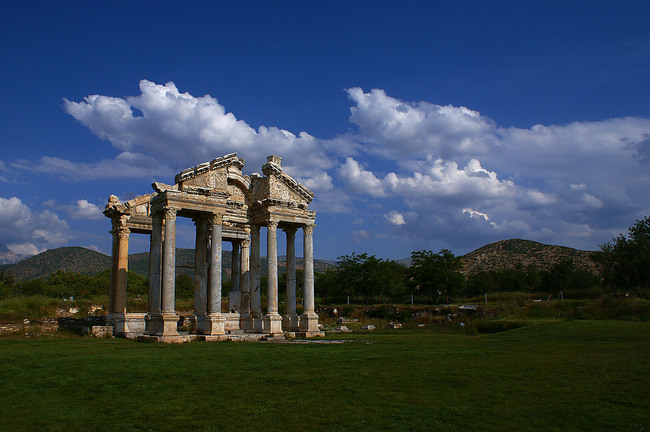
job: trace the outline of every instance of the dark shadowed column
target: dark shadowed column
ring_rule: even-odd
[[[269,221],[267,224],[267,263],[268,267],[267,276],[267,313],[264,317],[263,324],[263,329],[264,333],[275,334],[282,333],[282,319],[278,312],[278,289],[277,266],[277,233],[278,221]]]
[[[295,236],[297,229],[292,227],[284,229],[286,236],[286,314],[283,320],[283,326],[286,331],[299,331],[299,323],[296,311],[296,267],[295,244]]]

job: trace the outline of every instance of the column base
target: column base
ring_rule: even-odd
[[[252,317],[250,318],[249,319],[249,326],[246,331],[249,333],[262,333],[263,331],[263,319],[258,317]]]
[[[117,314],[113,313],[111,317],[111,321],[113,325],[113,331],[114,335],[129,337],[134,337],[143,335],[145,330],[145,313],[133,313]]]
[[[201,334],[208,335],[221,335],[225,334],[225,329],[226,319],[223,315],[219,314],[208,314],[210,315],[197,316],[197,332]]]
[[[247,331],[251,328],[252,324],[251,325],[252,320],[250,314],[240,314],[240,318],[239,327],[242,330]]]
[[[316,332],[320,331],[318,327],[318,322],[319,316],[314,312],[305,312],[300,317],[300,331],[309,333]]]
[[[145,317],[145,335],[156,336],[164,338],[165,337],[178,337],[177,325],[180,317],[174,312],[165,312],[167,313],[155,314],[147,314]]]
[[[299,331],[300,329],[299,318],[297,314],[288,314],[283,317],[282,324],[282,326],[285,331],[294,332]]]
[[[282,317],[276,313],[271,314],[266,314],[262,319],[262,332],[266,334],[283,334],[282,325]]]
[[[179,336],[177,328],[178,326],[179,316],[174,312],[164,312],[161,314],[162,318],[162,334],[158,334],[158,336],[162,336],[163,338],[170,337],[175,337]]]
[[[154,336],[152,335],[162,334],[163,330],[162,323],[162,314],[145,314],[145,329],[144,334],[147,335]]]

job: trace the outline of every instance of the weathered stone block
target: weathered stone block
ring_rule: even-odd
[[[282,325],[282,317],[278,314],[266,314],[262,319],[263,327],[262,331],[266,334],[283,334]]]

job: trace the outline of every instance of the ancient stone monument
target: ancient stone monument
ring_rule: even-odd
[[[315,213],[307,208],[314,194],[282,171],[280,156],[269,156],[262,168],[263,174],[242,175],[244,160],[232,153],[184,170],[175,177],[175,185],[153,182],[154,193],[143,195],[123,203],[112,194],[103,213],[111,219],[113,239],[109,318],[116,334],[129,337],[148,336],[163,341],[174,342],[188,339],[177,332],[179,317],[175,310],[175,263],[176,217],[192,218],[196,226],[194,282],[194,315],[192,319],[192,333],[201,335],[208,340],[228,338],[229,334],[281,335],[285,330],[306,337],[322,335],[318,327],[318,317],[314,309],[313,236]],[[126,305],[129,233],[149,234],[151,240],[150,253],[148,313],[128,313]],[[285,231],[287,260],[286,315],[280,316],[278,307],[277,228]],[[298,317],[296,305],[296,269],[295,236],[298,229],[303,229],[304,285],[304,312]],[[232,273],[228,312],[222,312],[222,241],[232,242]],[[268,277],[267,308],[263,314],[260,289],[260,230],[266,226],[267,240]]]

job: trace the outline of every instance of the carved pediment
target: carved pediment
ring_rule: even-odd
[[[244,160],[236,156],[235,152],[198,165],[185,169],[175,176],[175,180],[178,190],[190,193],[195,193],[212,196],[229,197],[231,194],[229,190],[228,182],[229,174],[234,173],[241,175],[241,170],[244,165]]]
[[[281,165],[281,159],[277,156],[269,156],[267,163],[262,166],[262,170],[266,177],[261,185],[261,192],[269,199],[291,203],[308,205],[313,199],[315,195],[306,187],[298,182],[290,176],[283,172]]]

